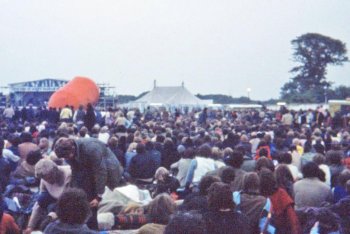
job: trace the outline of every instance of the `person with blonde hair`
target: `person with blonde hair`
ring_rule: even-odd
[[[156,172],[154,178],[155,176],[156,185],[155,189],[153,193],[153,196],[157,196],[158,194],[165,193],[171,194],[176,192],[176,191],[180,186],[179,182],[176,178],[171,175],[167,169],[163,167],[159,167]]]
[[[37,201],[34,206],[29,221],[26,231],[26,233],[29,233],[37,227],[40,220],[43,219],[48,212],[52,211],[57,201],[57,200],[70,185],[72,172],[70,166],[57,166],[52,160],[48,159],[41,159],[35,166],[35,176],[40,179],[40,194]]]

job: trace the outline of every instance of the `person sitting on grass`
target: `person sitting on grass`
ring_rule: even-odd
[[[63,233],[70,234],[97,234],[98,232],[92,230],[87,227],[86,222],[88,218],[91,214],[90,207],[86,194],[83,190],[74,188],[70,188],[65,191],[59,199],[57,203],[57,212],[58,220],[54,222],[49,224],[44,231],[45,234],[59,234]]]

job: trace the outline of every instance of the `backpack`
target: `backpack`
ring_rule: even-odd
[[[265,205],[260,215],[259,224],[259,229],[260,233],[269,234],[274,234],[276,230],[274,226],[271,223],[271,211],[272,207],[271,206],[271,202],[269,198],[267,198]],[[233,200],[236,205],[236,208],[235,208],[237,212],[241,213],[240,207],[241,201],[241,192],[237,191],[233,193]]]
[[[4,200],[7,206],[7,212],[13,217],[20,228],[23,229],[27,226],[28,221],[35,203],[37,200],[40,192],[34,193],[27,187],[23,185],[8,185],[3,195],[4,196]]]

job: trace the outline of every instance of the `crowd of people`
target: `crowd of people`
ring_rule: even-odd
[[[257,110],[242,110],[176,109],[172,111],[162,108],[148,108],[142,112],[138,109],[112,108],[102,111],[89,104],[86,108],[82,106],[77,109],[67,106],[61,109],[28,106],[21,109],[9,106],[4,109],[0,121],[0,191],[2,195],[0,202],[0,233],[164,233],[168,234],[231,233],[279,233],[283,234],[314,233],[350,233],[350,114],[338,112],[333,115],[321,106],[314,110],[291,111],[283,106],[278,112],[264,108]]]

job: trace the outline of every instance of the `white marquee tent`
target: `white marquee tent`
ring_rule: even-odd
[[[142,108],[142,109],[148,106],[153,106],[176,107],[174,108],[183,107],[201,107],[206,106],[212,103],[212,100],[202,100],[198,98],[188,91],[184,86],[184,83],[180,86],[158,86],[154,85],[154,89],[142,97],[132,102],[128,103],[128,106],[137,107]]]

